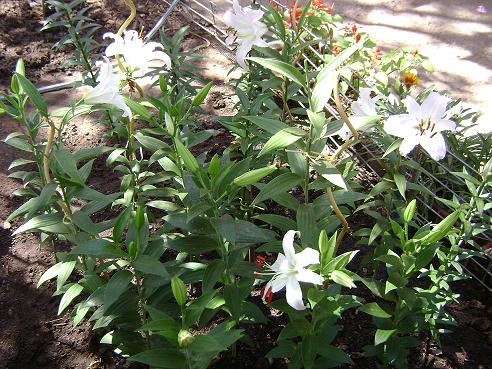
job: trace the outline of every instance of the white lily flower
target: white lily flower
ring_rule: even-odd
[[[260,21],[265,13],[261,10],[256,10],[249,7],[242,8],[239,4],[238,0],[233,0],[233,10],[227,10],[223,17],[224,23],[229,27],[235,30],[235,34],[229,34],[226,40],[226,44],[231,45],[235,39],[238,45],[236,53],[236,58],[238,63],[243,69],[248,70],[245,61],[245,57],[251,50],[254,45],[261,47],[266,47],[269,45],[261,38],[268,30],[267,26]]]
[[[350,121],[355,129],[359,131],[365,131],[370,128],[372,121],[368,118],[375,117],[378,115],[376,108],[376,103],[378,96],[371,98],[371,88],[361,88],[358,100],[353,102],[351,106],[354,114],[350,117]],[[345,123],[338,132],[337,130],[336,134],[346,140],[352,137],[352,133],[349,128]]]
[[[322,285],[324,280],[321,276],[305,268],[307,266],[313,264],[319,264],[319,260],[320,256],[319,252],[311,248],[307,248],[296,255],[294,245],[294,238],[297,232],[293,230],[289,230],[285,235],[283,239],[283,249],[285,254],[279,253],[276,261],[268,268],[275,273],[263,290],[262,297],[265,300],[274,293],[286,288],[286,299],[288,304],[297,310],[304,310],[305,308],[303,301],[302,291],[299,282],[314,283],[312,284]]]
[[[163,61],[167,68],[171,68],[171,59],[165,52],[156,50],[164,48],[159,42],[146,42],[140,37],[138,32],[134,30],[128,30],[130,31],[125,31],[123,37],[117,34],[109,33],[104,34],[103,38],[111,38],[115,40],[106,48],[105,55],[109,57],[119,55],[123,56],[126,68],[131,73],[137,72],[136,77],[140,78],[145,76],[149,70],[151,61]]]
[[[455,131],[457,125],[449,119],[443,119],[446,112],[446,107],[449,99],[443,95],[433,92],[419,105],[413,97],[409,96],[404,100],[404,104],[407,108],[408,114],[403,114],[390,116],[384,125],[385,132],[403,139],[399,149],[401,154],[404,156],[408,155],[417,145],[421,145],[436,162],[444,158],[447,150],[445,141],[443,136],[440,132],[448,130]]]
[[[100,64],[99,74],[97,78],[98,84],[85,94],[83,100],[88,104],[110,104],[115,106],[124,111],[123,116],[127,116],[130,120],[132,117],[131,109],[127,106],[122,97],[119,90],[119,81],[117,76],[113,72],[113,67],[108,58],[104,57],[105,61]]]

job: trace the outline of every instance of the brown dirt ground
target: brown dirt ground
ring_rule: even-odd
[[[21,154],[0,142],[0,327],[0,367],[8,369],[75,369],[98,368],[94,363],[101,359],[105,368],[126,368],[131,366],[112,353],[110,348],[98,344],[100,334],[92,332],[88,323],[75,327],[70,324],[68,314],[56,316],[58,298],[51,296],[53,289],[52,284],[36,289],[37,280],[54,261],[51,249],[40,246],[39,240],[33,235],[11,236],[11,229],[2,229],[1,225],[10,213],[21,204],[20,200],[10,196],[19,186],[19,182],[8,178],[8,164]],[[28,77],[38,84],[46,84],[64,80],[77,74],[78,70],[62,70],[59,65],[71,50],[55,54],[49,46],[61,36],[58,32],[39,33],[41,17],[40,1],[16,0],[2,0],[0,4],[0,87],[5,89],[18,56],[25,58]],[[412,368],[457,369],[481,369],[492,368],[492,353],[491,295],[471,281],[457,285],[458,290],[463,296],[463,302],[448,307],[460,324],[453,333],[444,337],[442,350],[432,346],[429,355],[425,357],[425,347],[415,352],[412,358]],[[282,318],[277,318],[267,327],[248,328],[247,332],[252,336],[253,345],[239,343],[238,356],[233,358],[228,352],[211,366],[216,369],[287,368],[281,361],[268,362],[263,356],[271,348],[283,322]],[[230,99],[226,95],[227,89],[224,85],[228,61],[221,51],[210,48],[203,51],[207,59],[202,63],[209,68],[204,74],[205,78],[214,80],[216,84],[204,108],[208,115],[199,119],[208,128],[219,128],[212,115],[217,114],[230,114]],[[372,335],[371,324],[364,315],[351,312],[343,316],[339,326],[344,329],[335,342],[353,356],[355,364],[352,368],[375,368],[373,362],[361,356],[362,346],[370,343]],[[63,134],[68,148],[74,150],[100,145],[108,142],[101,127],[88,119],[70,125]],[[105,26],[105,30],[115,31],[125,18],[118,10],[118,2],[98,0],[90,0],[94,8],[90,15]],[[152,25],[167,6],[161,1],[140,0],[138,25]],[[111,181],[102,163],[96,169],[92,185],[102,187]],[[0,139],[20,128],[16,122],[2,117],[0,121]],[[224,141],[230,138],[222,131],[205,149],[221,151]],[[57,105],[68,99],[74,91],[46,95],[50,102]],[[187,21],[175,14],[166,22],[166,27],[174,30]],[[113,178],[113,186],[119,185]],[[364,296],[364,290],[356,292]],[[269,309],[262,307],[267,314]]]

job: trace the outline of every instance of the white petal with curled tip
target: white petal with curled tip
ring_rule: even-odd
[[[444,119],[442,119],[435,122],[435,127],[433,131],[435,132],[448,131],[455,131],[456,129],[456,123],[450,120]]]
[[[421,106],[422,116],[423,119],[429,119],[433,122],[440,120],[444,115],[446,111],[446,107],[449,100],[450,99],[435,92],[433,92],[424,100]]]
[[[252,41],[248,40],[242,40],[239,44],[237,48],[236,55],[237,62],[244,70],[248,70],[248,68],[245,62],[245,59],[247,55],[251,50],[253,45]]]
[[[284,252],[286,258],[291,265],[295,264],[296,260],[296,255],[294,245],[294,239],[297,232],[293,230],[289,230],[284,236],[282,243],[282,245]]]
[[[307,269],[303,269],[299,270],[296,276],[296,279],[300,282],[312,283],[313,284],[322,285],[324,281],[323,277],[312,271]]]
[[[447,150],[445,141],[443,136],[439,133],[438,133],[432,137],[430,136],[423,136],[420,141],[420,143],[422,146],[432,158],[437,161],[441,160],[445,157]]]
[[[319,264],[320,260],[320,255],[318,251],[311,248],[307,248],[295,255],[296,263],[297,267],[299,268],[303,268],[306,266],[314,264]]]
[[[420,143],[421,136],[417,135],[412,135],[414,136],[408,136],[404,138],[399,148],[401,155],[406,156]]]
[[[299,283],[295,277],[291,276],[287,279],[286,290],[286,299],[288,304],[292,307],[297,310],[304,310],[305,308],[303,301],[302,291]]]
[[[286,257],[281,253],[279,253],[275,262],[270,267],[270,269],[276,272],[279,272],[284,269],[287,263],[288,263]]]
[[[407,112],[412,116],[418,121],[419,121],[423,118],[422,111],[420,106],[415,99],[411,96],[407,96],[404,100],[403,102],[407,109]]]
[[[401,114],[399,115],[394,115],[389,117],[384,124],[384,129],[387,133],[395,136],[404,138],[408,136],[418,134],[418,123],[412,115],[408,114]]]

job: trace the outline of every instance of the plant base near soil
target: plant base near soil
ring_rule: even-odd
[[[56,313],[59,298],[51,296],[51,284],[36,290],[36,284],[42,273],[55,262],[51,250],[39,249],[39,242],[34,236],[22,234],[12,237],[10,229],[0,228],[0,326],[2,330],[0,337],[0,362],[8,369],[55,368],[140,368],[135,364],[129,364],[112,353],[110,347],[98,343],[100,335],[92,332],[88,323],[73,328],[67,313],[59,318]],[[458,283],[455,290],[461,294],[461,304],[450,304],[449,310],[459,323],[452,333],[442,337],[442,350],[433,345],[428,346],[424,336],[420,348],[412,355],[410,368],[481,369],[492,368],[492,322],[492,300],[490,294],[473,281],[469,280]],[[23,0],[2,0],[0,7],[0,54],[0,86],[5,88],[19,54],[26,56],[26,67],[28,75],[37,83],[54,82],[75,71],[64,72],[60,67],[64,54],[51,52],[51,44],[59,35],[49,32],[40,34],[41,8],[39,2]],[[279,360],[268,360],[265,355],[273,346],[277,335],[285,321],[281,317],[271,317],[271,324],[245,327],[250,340],[238,344],[235,358],[228,351],[212,364],[211,368],[218,369],[287,368],[286,364]],[[343,316],[341,323],[345,331],[337,337],[336,344],[350,354],[356,364],[349,368],[374,368],[376,363],[364,357],[362,347],[371,342],[373,335],[369,316],[351,311]],[[7,166],[19,154],[0,142],[0,222],[21,204],[9,195],[18,187],[17,182],[7,177]],[[116,8],[100,1],[91,1],[98,9],[92,14],[108,30],[115,30],[124,17]],[[88,134],[82,139],[80,130],[74,125],[69,127],[65,133],[64,142],[70,142],[78,149],[100,145],[100,137],[93,133]],[[166,7],[165,3],[140,1],[140,22],[150,28]],[[227,108],[227,98],[219,91],[209,97],[210,116],[217,110]],[[102,188],[109,183],[118,184],[100,162],[95,180]],[[0,122],[0,138],[20,128],[3,117]],[[174,16],[167,21],[170,29],[176,29],[185,24],[183,19]],[[219,151],[225,140],[219,136],[205,149]],[[268,309],[257,297],[250,297],[270,316]],[[213,117],[206,117],[203,124],[214,125]],[[354,294],[364,296],[365,290],[360,286]],[[154,11],[147,11],[146,3],[152,3]],[[212,53],[221,54],[219,50],[207,51]]]

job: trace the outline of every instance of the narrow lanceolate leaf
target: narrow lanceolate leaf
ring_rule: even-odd
[[[39,197],[34,198],[30,199],[25,203],[18,208],[13,212],[11,213],[7,219],[9,222],[14,219],[25,213],[29,213],[28,219],[32,217],[33,214],[43,207],[47,205],[57,186],[58,185],[54,182],[46,185],[43,189]]]
[[[310,103],[310,110],[315,113],[322,111],[324,107],[328,102],[337,83],[338,72],[335,71],[324,74],[322,78],[318,80],[312,92]]]
[[[60,262],[52,266],[47,270],[45,271],[38,282],[37,287],[38,288],[47,281],[56,277],[57,277],[64,267],[65,262]]]
[[[175,142],[177,152],[183,162],[183,163],[188,170],[193,173],[197,172],[199,170],[199,166],[198,163],[192,153],[183,145],[179,139],[176,139]]]
[[[326,265],[333,259],[336,246],[336,240],[337,236],[336,231],[329,239],[325,230],[322,230],[319,235],[318,246],[320,251],[320,255],[321,269]]]
[[[83,290],[82,286],[78,284],[72,284],[74,285],[70,286],[61,299],[58,311],[58,315],[60,315],[69,305]]]
[[[133,278],[133,273],[127,270],[120,270],[113,275],[106,286],[104,290],[104,304],[107,308],[118,300],[119,297],[128,289]]]
[[[265,177],[272,173],[277,169],[276,165],[270,165],[270,166],[253,170],[245,173],[241,175],[234,179],[233,184],[241,187],[251,185],[259,181]]]
[[[63,223],[63,215],[56,213],[52,214],[43,214],[39,216],[33,218],[28,221],[19,227],[12,235],[18,234],[24,232],[35,230],[40,230],[53,233],[57,233],[66,234],[71,231],[67,225]]]
[[[407,186],[407,181],[404,175],[400,173],[395,173],[394,176],[394,180],[399,191],[401,195],[404,199],[406,198],[405,194]]]
[[[122,257],[127,256],[125,252],[113,246],[113,244],[111,241],[104,239],[97,239],[93,240],[90,240],[79,244],[69,253],[74,254],[87,255],[99,257]]]
[[[48,118],[48,107],[46,102],[42,96],[36,88],[26,77],[18,73],[14,73],[20,85],[29,98],[33,103],[38,110],[41,115]]]
[[[376,331],[374,344],[377,346],[378,345],[386,342],[396,331],[397,330],[387,330],[379,329]]]
[[[303,74],[293,66],[289,64],[279,60],[253,57],[246,58],[257,63],[266,68],[276,73],[289,80],[294,82],[303,87],[306,84],[305,79]]]
[[[193,100],[192,103],[193,106],[197,106],[201,104],[205,99],[208,94],[210,89],[212,86],[212,82],[209,82],[199,91]]]
[[[439,241],[443,238],[447,236],[450,231],[459,218],[461,211],[455,211],[449,215],[433,228],[431,231],[423,240],[425,244],[429,244],[434,243]]]
[[[273,135],[266,143],[258,155],[260,157],[275,150],[287,147],[300,139],[304,135],[304,131],[300,130],[295,130],[292,128],[288,128],[280,131]]]
[[[166,348],[160,349],[154,349],[142,352],[136,355],[130,357],[128,360],[142,363],[149,366],[159,368],[175,368],[177,369],[186,367],[186,358],[180,351],[176,349]]]
[[[362,306],[357,310],[364,312],[369,315],[381,318],[390,318],[392,314],[389,314],[379,306],[377,302],[373,302]]]
[[[260,128],[273,135],[282,130],[290,128],[290,126],[282,122],[275,118],[268,118],[257,116],[245,116],[244,118],[250,121],[254,124]]]
[[[157,275],[162,277],[165,279],[169,280],[170,278],[169,274],[166,269],[163,263],[162,263],[156,258],[152,257],[148,255],[140,255],[132,264],[135,269],[141,272]]]
[[[224,261],[220,260],[215,260],[210,263],[205,271],[202,284],[202,288],[203,294],[213,289],[214,286],[220,278],[226,269],[226,265]]]
[[[254,200],[253,203],[256,204],[267,199],[271,198],[290,190],[301,183],[302,178],[292,173],[285,173],[275,178],[263,187],[260,192]]]

